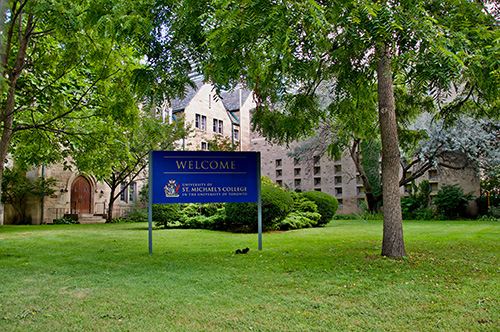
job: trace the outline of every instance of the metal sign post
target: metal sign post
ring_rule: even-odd
[[[148,239],[149,247],[149,253],[151,254],[153,253],[152,232],[152,198],[153,194],[152,178],[153,170],[152,155],[152,151],[150,151],[149,154],[149,166],[148,187],[148,219],[149,241]]]
[[[257,181],[258,203],[258,250],[262,250],[262,203],[261,182],[261,165],[260,152],[257,152]]]

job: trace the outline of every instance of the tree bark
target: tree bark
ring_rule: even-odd
[[[114,204],[116,198],[114,194],[115,190],[115,187],[111,187],[110,199],[108,205],[108,211],[106,221],[106,223],[112,223],[113,214]]]
[[[19,35],[20,40],[15,63],[13,67],[7,71],[8,75],[8,79],[9,91],[8,89],[5,105],[0,115],[1,134],[0,139],[0,197],[2,193],[1,185],[5,166],[5,161],[8,153],[8,149],[11,142],[14,131],[13,126],[17,82],[23,72],[28,46],[30,42],[35,25],[33,15],[29,15],[27,20],[25,32]],[[3,224],[4,207],[2,203],[0,206],[0,224]],[[14,29],[14,25],[12,23],[9,29]],[[9,31],[8,34],[12,35],[13,31]],[[7,60],[2,59],[2,63]]]
[[[382,149],[382,179],[383,201],[383,232],[382,255],[390,257],[399,257],[406,256],[403,234],[401,204],[400,200],[399,185],[400,156],[398,140],[397,125],[395,109],[393,77],[392,79],[390,47],[385,43],[380,43],[377,47],[378,62],[377,67],[379,120],[381,133]]]

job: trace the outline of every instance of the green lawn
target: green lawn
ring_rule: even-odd
[[[264,251],[257,251],[257,234],[237,234],[198,230],[154,230],[154,254],[149,256],[147,224],[121,224],[26,226],[0,226],[0,331],[500,331],[500,223],[471,221],[429,222],[404,222],[407,258],[396,260],[380,257],[382,222],[336,221],[326,227],[264,234]],[[248,246],[252,249],[245,255],[234,255],[235,250]]]

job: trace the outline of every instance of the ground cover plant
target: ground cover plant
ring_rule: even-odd
[[[400,259],[381,258],[382,221],[336,220],[324,227],[265,233],[263,251],[256,250],[257,238],[255,234],[239,234],[206,230],[178,229],[154,229],[154,254],[148,255],[147,224],[142,223],[24,226],[0,226],[0,331],[368,331],[494,331],[500,328],[500,223],[481,221],[411,221],[404,224],[408,257]],[[235,255],[235,249],[251,248],[246,255]]]

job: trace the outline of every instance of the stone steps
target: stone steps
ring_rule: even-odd
[[[80,224],[100,223],[105,223],[106,221],[106,219],[101,215],[85,214],[81,214],[80,216],[79,214],[78,220]]]

